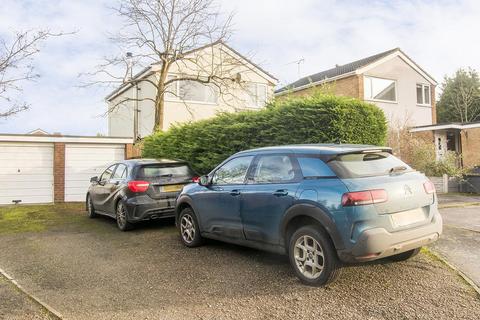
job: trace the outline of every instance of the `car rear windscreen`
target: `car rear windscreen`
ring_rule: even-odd
[[[139,168],[137,174],[137,178],[142,179],[153,179],[165,177],[193,177],[194,173],[187,164],[156,164],[154,165],[146,165]]]
[[[327,163],[330,168],[336,173],[339,178],[352,178],[388,175],[392,173],[402,173],[412,171],[411,167],[410,167],[399,159],[387,152],[365,152],[361,153],[355,153],[339,155]]]

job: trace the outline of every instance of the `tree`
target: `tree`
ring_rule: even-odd
[[[438,118],[438,122],[470,122],[480,120],[480,78],[478,72],[473,69],[459,69],[453,77],[445,76],[444,81],[442,84],[442,94],[438,103],[437,102]]]
[[[34,72],[33,57],[40,51],[39,45],[51,36],[58,36],[62,33],[55,34],[51,33],[47,30],[41,30],[39,31],[32,31],[18,32],[9,38],[0,38],[0,117],[6,118],[20,112],[28,109],[29,105],[24,101],[15,99],[15,94],[22,91],[22,83],[26,81],[32,81],[40,76]]]
[[[139,99],[134,97],[127,97],[114,104],[107,112],[112,112],[118,106],[129,101],[149,100],[153,102],[155,110],[154,130],[162,129],[164,121],[164,98],[167,93],[176,94],[169,90],[176,81],[192,81],[204,84],[213,84],[222,94],[226,92],[232,83],[240,81],[238,74],[233,71],[240,63],[232,57],[223,56],[219,58],[212,44],[217,44],[227,40],[231,32],[230,28],[231,14],[223,18],[214,0],[120,0],[119,6],[113,10],[124,20],[123,28],[111,39],[124,53],[108,58],[90,74],[94,79],[87,84],[104,84],[111,85],[130,84],[134,85],[144,82],[150,83],[156,89],[156,96]],[[149,66],[154,72],[155,77],[133,77],[132,68]],[[198,54],[198,48],[203,48],[211,47],[211,54],[207,56]],[[182,74],[176,77],[168,77],[169,71],[175,66]],[[186,68],[192,70],[194,75],[190,72],[185,72]],[[132,55],[134,51],[138,52]]]

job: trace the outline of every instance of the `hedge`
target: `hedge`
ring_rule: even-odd
[[[142,157],[183,159],[189,161],[199,173],[207,173],[222,161],[231,155],[239,151],[259,147],[278,145],[314,143],[348,143],[381,145],[385,144],[386,130],[386,122],[383,112],[374,105],[350,98],[327,95],[316,95],[309,97],[297,97],[271,103],[267,108],[257,111],[246,111],[235,113],[222,113],[215,117],[210,119],[174,126],[165,132],[157,132],[145,138]]]

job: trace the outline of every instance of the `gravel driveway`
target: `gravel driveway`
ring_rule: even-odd
[[[338,280],[325,288],[312,288],[301,285],[291,270],[286,257],[212,241],[200,248],[188,249],[182,246],[172,221],[147,224],[131,232],[123,233],[118,231],[113,221],[103,218],[88,220],[79,206],[73,206],[65,213],[73,222],[53,225],[44,230],[35,232],[0,233],[0,267],[16,278],[21,284],[57,310],[67,319],[248,319],[256,318],[283,319],[311,319],[315,317],[322,319],[480,319],[480,299],[473,289],[447,267],[427,254],[421,254],[410,261],[399,263],[377,263],[345,267]]]

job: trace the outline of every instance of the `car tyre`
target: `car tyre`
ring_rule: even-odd
[[[409,259],[417,255],[421,250],[421,248],[417,248],[399,254],[388,257],[389,260],[397,262],[404,261]]]
[[[194,212],[191,208],[187,207],[180,212],[178,226],[180,234],[180,237],[184,245],[191,248],[201,246],[204,242],[204,238],[201,236],[198,221]]]
[[[117,203],[116,212],[116,220],[118,228],[122,231],[127,231],[133,229],[133,224],[128,221],[127,209],[123,201],[121,200]]]
[[[90,218],[96,218],[98,216],[95,211],[92,200],[91,199],[90,195],[87,195],[86,204],[88,216]]]
[[[298,278],[305,284],[312,286],[323,286],[333,281],[338,275],[340,271],[340,264],[334,248],[328,236],[318,227],[314,225],[307,225],[296,230],[290,238],[288,255],[292,266]]]

